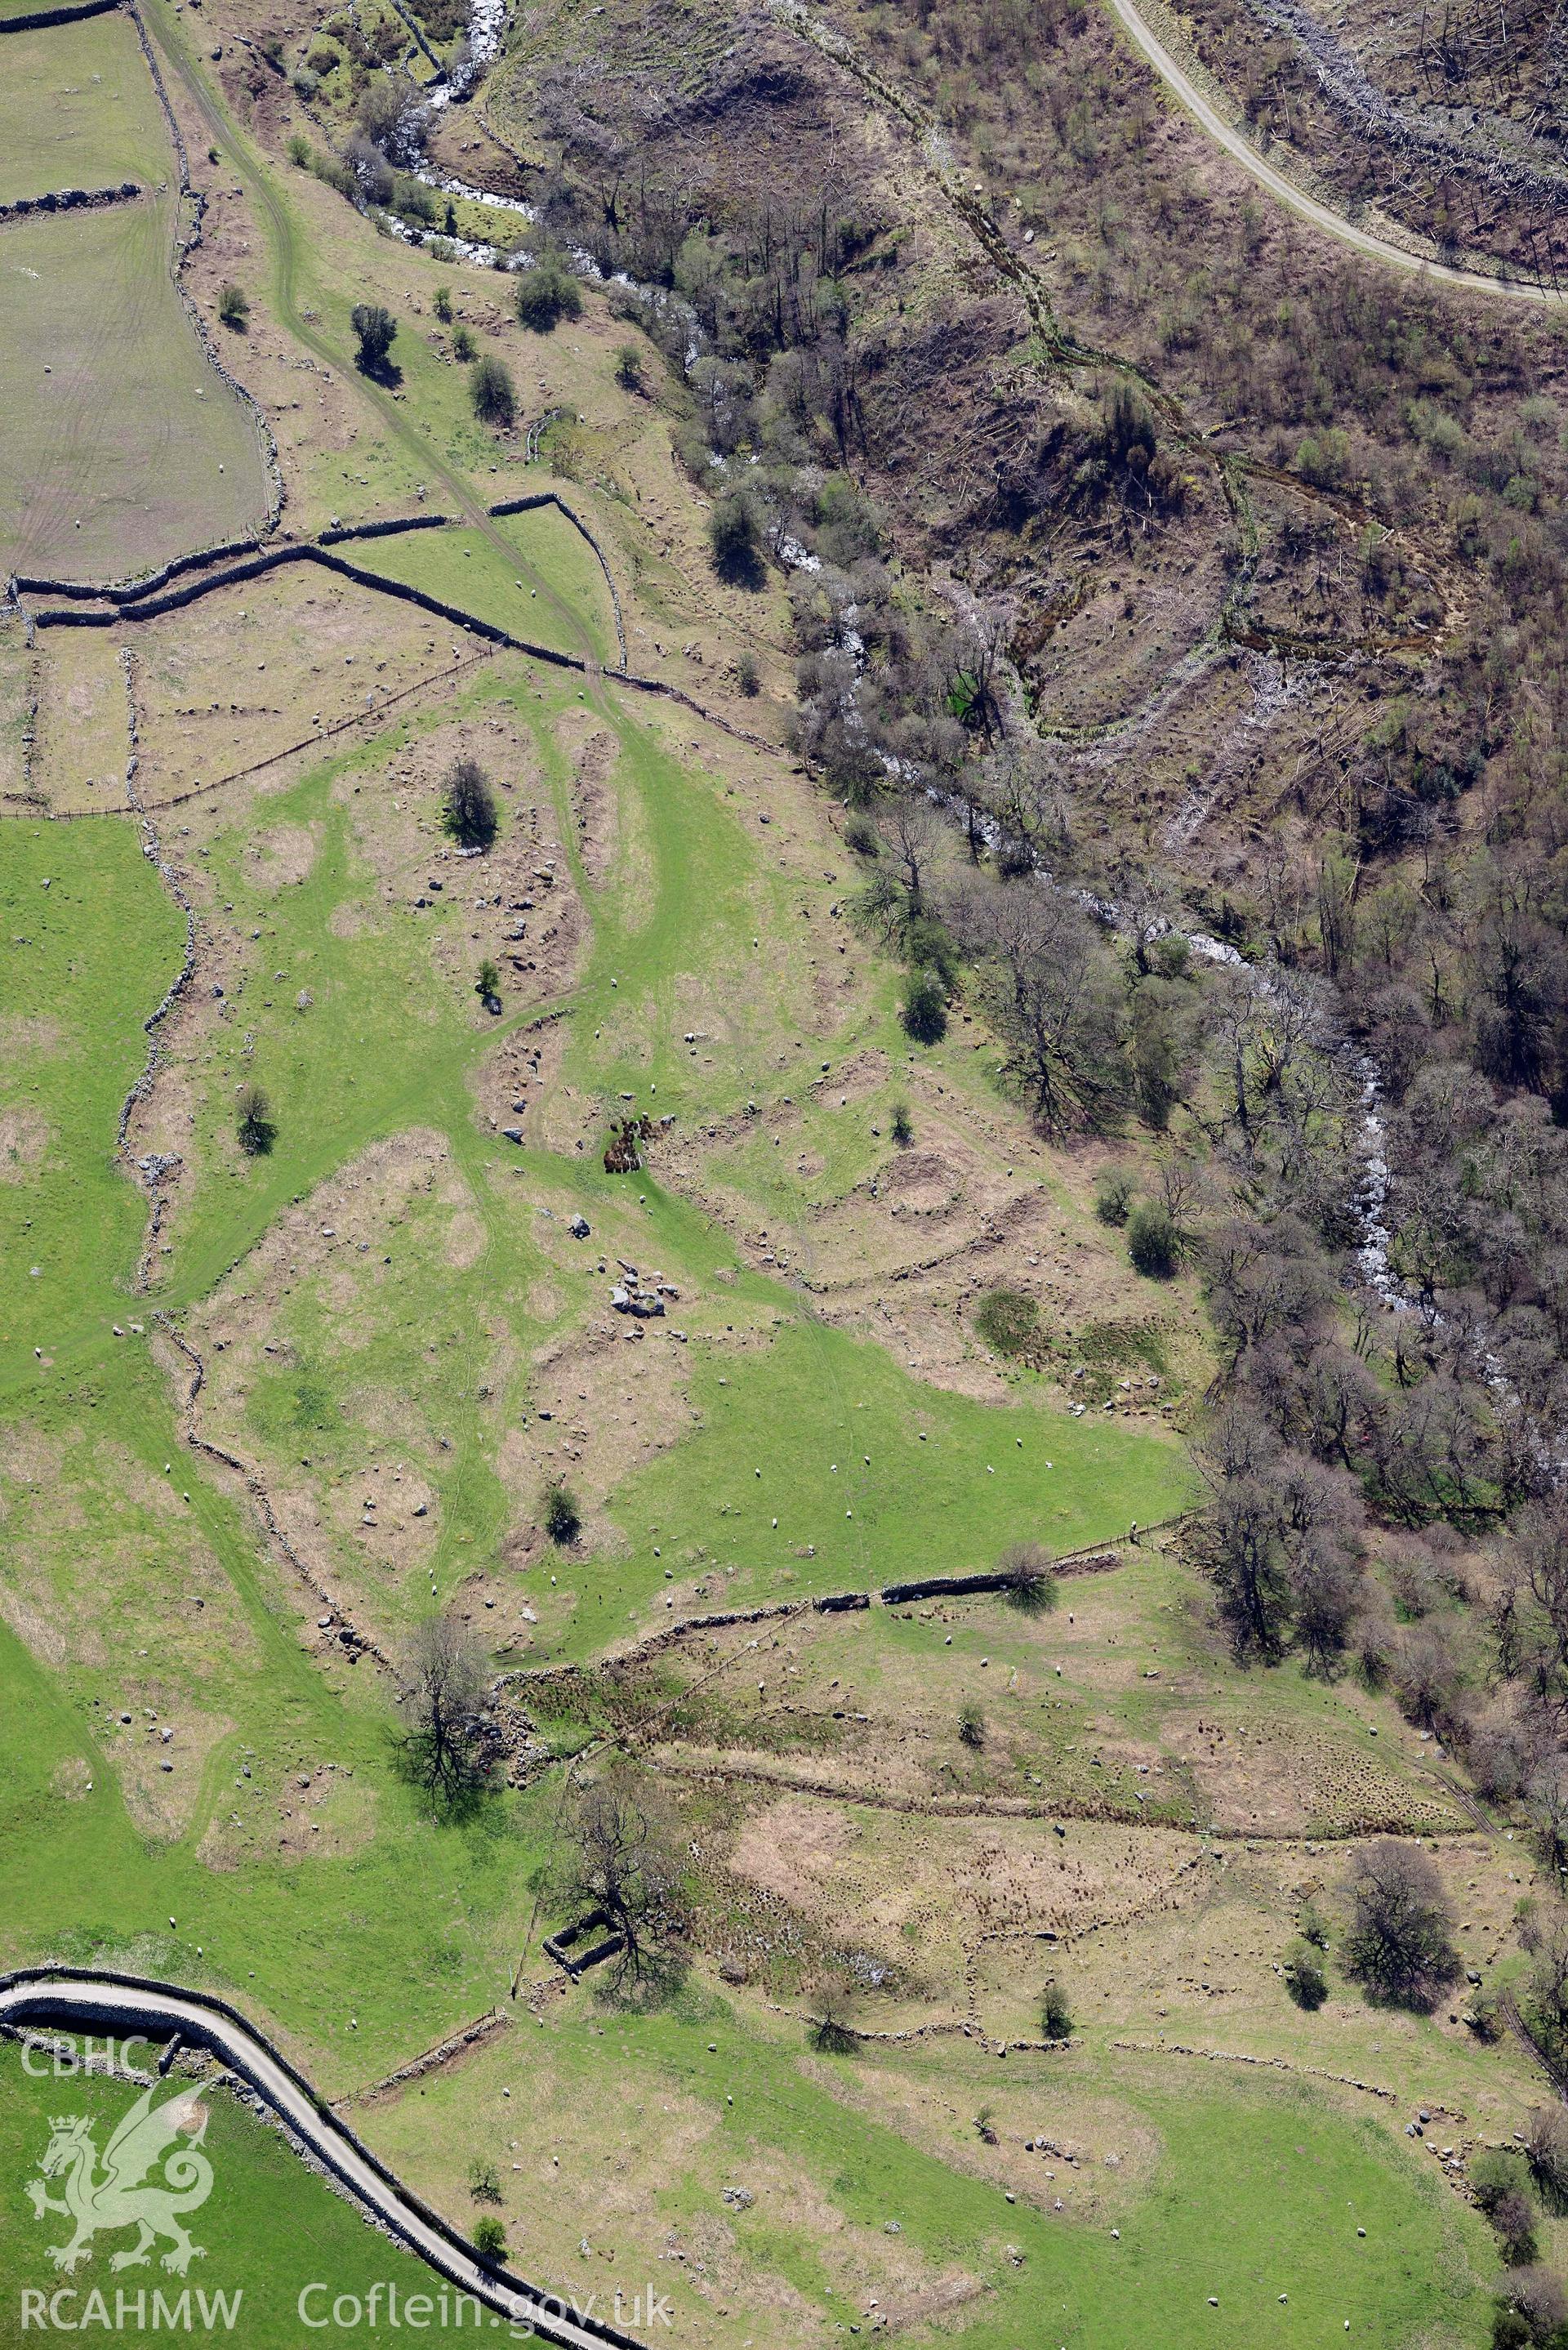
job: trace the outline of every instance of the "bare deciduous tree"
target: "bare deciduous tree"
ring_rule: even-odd
[[[1342,1948],[1345,1969],[1376,1999],[1426,2012],[1459,1977],[1463,1967],[1452,1939],[1453,1917],[1438,1869],[1423,1850],[1391,1838],[1378,1838],[1354,1856],[1346,1881],[1353,1916]]]
[[[1534,2028],[1559,2064],[1568,2055],[1568,1910],[1555,1904],[1527,1913],[1520,1927],[1520,1941],[1531,1958],[1523,2002]]]
[[[1538,2108],[1532,2113],[1526,2142],[1527,2158],[1537,2178],[1560,2208],[1568,2202],[1568,2110],[1559,2104]]]
[[[586,1789],[576,1803],[571,1825],[571,1846],[561,1890],[580,1910],[597,1911],[620,1940],[609,1980],[613,1987],[639,1986],[666,1970],[673,1947],[685,1933],[685,1908],[672,1840],[628,1786],[611,1780]]]
[[[880,822],[879,830],[890,861],[903,884],[909,914],[918,915],[923,911],[923,894],[929,869],[938,854],[943,831],[940,817],[927,798],[905,793],[895,797]]]
[[[1128,1075],[1124,1045],[1125,1003],[1113,959],[1096,924],[1074,900],[1059,890],[1017,882],[997,886],[963,873],[948,892],[944,910],[956,937],[978,967],[980,998],[1046,1132],[1108,1123],[1127,1097]]]
[[[1199,1532],[1199,1547],[1218,1593],[1220,1612],[1239,1657],[1277,1662],[1293,1634],[1312,1667],[1326,1673],[1343,1654],[1361,1593],[1360,1554],[1363,1511],[1354,1482],[1345,1472],[1280,1447],[1277,1436],[1249,1401],[1235,1399],[1221,1412],[1198,1456],[1198,1465],[1213,1498]]]
[[[489,1681],[483,1650],[469,1627],[450,1611],[428,1618],[415,1632],[406,1666],[411,1726],[400,1742],[410,1775],[428,1793],[433,1805],[453,1806],[476,1792],[489,1777],[494,1762],[495,1733],[491,1711]]]
[[[1292,1610],[1292,1592],[1276,1497],[1266,1477],[1250,1474],[1221,1481],[1199,1532],[1200,1553],[1212,1576],[1219,1596],[1220,1612],[1238,1657],[1273,1664],[1282,1657],[1287,1645]]]
[[[1003,870],[1017,873],[1030,870],[1044,856],[1059,857],[1068,847],[1069,791],[1052,753],[1037,740],[1009,734],[981,765],[984,802],[996,827],[998,856]]]
[[[1526,1806],[1544,1865],[1560,1875],[1568,1864],[1568,1757],[1554,1752],[1542,1761],[1531,1774],[1526,1788]]]
[[[856,2044],[856,2017],[859,1987],[847,1970],[832,1966],[815,1977],[807,1989],[812,2006],[808,2028],[813,2045],[826,2053],[851,2054]]]

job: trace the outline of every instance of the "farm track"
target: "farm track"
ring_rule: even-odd
[[[1440,167],[1458,168],[1481,177],[1514,202],[1557,212],[1568,198],[1568,177],[1543,153],[1532,161],[1518,151],[1511,158],[1501,151],[1514,127],[1492,117],[1487,132],[1474,131],[1465,120],[1471,109],[1401,104],[1368,76],[1355,57],[1300,0],[1250,0],[1253,11],[1270,29],[1288,40],[1315,73],[1322,93],[1337,117],[1362,135],[1381,139],[1388,147],[1434,158]]]
[[[1428,1763],[1420,1763],[1419,1767],[1460,1807],[1480,1830],[1495,1839],[1500,1834],[1497,1825],[1473,1794],[1451,1775]]]
[[[1207,135],[1278,201],[1324,234],[1363,257],[1445,287],[1543,307],[1559,307],[1563,296],[1538,283],[1500,277],[1475,267],[1450,264],[1414,252],[1361,228],[1337,210],[1305,192],[1270,161],[1221,111],[1130,0],[1106,0],[1108,6],[1144,58]]]

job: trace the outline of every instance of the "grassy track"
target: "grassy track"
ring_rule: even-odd
[[[820,2324],[865,2307],[853,2263],[872,2261],[888,2219],[931,2271],[965,2272],[982,2288],[961,2336],[971,2350],[1007,2350],[1019,2340],[1062,2341],[1075,2350],[1134,2350],[1151,2338],[1188,2350],[1345,2338],[1381,2345],[1478,2339],[1483,2314],[1466,2256],[1484,2257],[1480,2223],[1397,2158],[1377,2133],[1291,2085],[1222,2080],[1184,2098],[1146,2067],[1132,2082],[1116,2067],[1120,2127],[1154,2135],[1158,2148],[1152,2177],[1118,2201],[1119,2233],[1002,2198],[873,2114],[880,2065],[807,2067],[784,2044],[741,2034],[722,2012],[618,2024],[620,2094],[627,2107],[677,2096],[706,2125],[694,2152],[686,2130],[659,2193],[659,2223],[685,2241],[702,2230],[722,2181],[792,2171],[831,2177],[832,2232],[784,2218],[766,2191],[733,2222],[730,2285],[770,2271]],[[379,2279],[406,2295],[432,2290],[431,2276],[299,2165],[281,2137],[221,2092],[211,2095],[204,2143],[214,2184],[190,2230],[205,2252],[189,2282],[210,2293],[244,2292],[240,2335],[253,2350],[291,2350],[299,2339],[298,2293],[314,2280],[360,2297]],[[565,2292],[640,2288],[645,2275],[627,2256],[633,2215],[607,2209],[593,2230],[597,2244],[620,2255],[612,2277],[584,2276],[550,2206],[513,2172],[499,2080],[525,2084],[536,2045],[532,2039],[486,2054],[483,2118],[471,2119],[472,2079],[449,2075],[362,2122],[382,2152],[416,2181],[440,2182],[451,2205],[471,2146],[493,2160],[504,2182],[512,2241]],[[36,2174],[57,2112],[90,2115],[100,2150],[135,2094],[130,2085],[88,2075],[31,2079],[14,2049],[0,2061],[0,2170],[18,2182]],[[0,2306],[16,2310],[21,2290],[58,2287],[44,2248],[63,2237],[64,2222],[21,2214],[0,2248]],[[597,2105],[606,2058],[600,2029],[587,2021],[549,2034],[545,2070],[552,2092]],[[102,2237],[77,2290],[181,2290],[159,2270],[110,2281],[106,2256],[130,2239]],[[679,2265],[657,2277],[680,2318],[713,2314]],[[1060,2094],[1059,2066],[1034,2082],[1044,2126]],[[1100,2069],[1092,2054],[1074,2062],[1073,2094]],[[978,2103],[991,2081],[975,2071],[969,2094]]]
[[[1563,298],[1557,289],[1538,282],[1501,276],[1489,270],[1456,265],[1376,236],[1304,190],[1266,159],[1234,120],[1208,97],[1199,80],[1167,47],[1129,0],[1108,0],[1108,5],[1145,59],[1211,140],[1285,207],[1341,244],[1401,275],[1414,274],[1438,286],[1540,307],[1557,307]]]
[[[573,650],[597,659],[590,637],[570,605],[521,557],[462,474],[442,455],[429,436],[389,394],[353,369],[346,330],[339,341],[306,317],[299,289],[306,280],[293,208],[249,138],[231,118],[195,62],[182,26],[166,0],[151,0],[145,20],[166,61],[214,139],[225,151],[255,204],[272,257],[272,296],[280,322],[301,345],[342,374],[376,414],[382,431],[409,452],[422,477],[438,484],[504,563],[512,563],[555,608]]]

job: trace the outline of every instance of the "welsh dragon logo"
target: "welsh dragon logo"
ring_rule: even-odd
[[[145,2090],[116,2126],[99,2161],[91,2117],[82,2115],[54,2117],[39,2178],[26,2185],[37,2220],[53,2211],[75,2222],[69,2241],[48,2249],[56,2268],[70,2272],[89,2257],[93,2236],[134,2226],[139,2231],[136,2243],[111,2255],[109,2266],[116,2271],[148,2263],[156,2240],[168,2238],[173,2248],[162,2256],[162,2268],[182,2275],[204,2250],[192,2241],[182,2219],[205,2203],[213,2184],[211,2162],[200,2150],[209,2115],[198,2103],[205,2086],[182,2087],[155,2106],[153,2083]],[[63,2179],[63,2200],[48,2194],[47,2183]],[[149,2183],[148,2172],[162,2158],[161,2180]],[[173,2143],[182,2132],[192,2142],[183,2147]]]

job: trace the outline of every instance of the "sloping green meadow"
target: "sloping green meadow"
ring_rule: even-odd
[[[930,2339],[961,2339],[968,2350],[1261,2350],[1347,2341],[1397,2350],[1480,2345],[1485,2324],[1486,2228],[1377,2124],[1303,2085],[1208,2066],[1184,2071],[1089,2041],[1063,2057],[1012,2054],[1005,2067],[973,2044],[826,2059],[808,2054],[786,2022],[766,2025],[696,1994],[676,2012],[651,2017],[575,2017],[525,2041],[493,2043],[465,2076],[437,2078],[372,2113],[377,2148],[414,2180],[452,2189],[471,2149],[497,2158],[510,2235],[534,2281],[560,2290],[605,2260],[610,2275],[639,2278],[649,2244],[705,2245],[719,2289],[678,2262],[657,2272],[673,2302],[672,2326],[743,2344],[784,2304],[806,2339],[867,2325],[890,2228],[935,2276],[968,2280]],[[594,2212],[591,2264],[533,2184],[587,2118],[609,2123],[618,2109],[634,2149],[670,2115],[668,2157],[653,2165],[651,2210],[619,2196]],[[1064,2173],[1075,2208],[1054,2210],[1048,2157],[1034,2158],[1032,2189],[1012,2198],[974,2168],[972,2115],[1005,2094],[1008,2115],[1071,2143],[1092,2115],[1097,2147],[1119,2148],[1125,2178],[1098,2160],[1092,2179]],[[595,2178],[574,2151],[563,2160],[558,2189],[593,2196]],[[715,2236],[722,2189],[737,2181],[758,2189]],[[531,2055],[537,2075],[522,2109],[500,2086],[528,2084]]]
[[[165,123],[131,20],[119,10],[75,22],[7,35],[0,52],[0,203],[70,189],[97,190],[131,180],[151,187],[170,180],[173,161]]]
[[[126,1289],[142,1231],[142,1204],[112,1160],[115,1116],[146,1049],[140,1021],[178,966],[183,927],[126,824],[7,828],[4,1009],[18,1044],[7,1096],[45,1118],[43,1153],[0,1196],[8,1310],[1,1319],[10,1554],[4,1922],[9,1950],[112,1949],[156,1936],[171,1969],[229,1980],[347,2065],[438,2032],[485,2002],[522,1918],[531,1804],[502,1805],[470,1830],[437,1831],[397,1777],[385,1695],[367,1670],[325,1672],[297,1643],[301,1596],[248,1526],[236,1498],[181,1445],[171,1388],[129,1323],[151,1318]],[[475,1024],[468,982],[434,961],[419,916],[375,902],[337,784],[372,767],[370,748],[333,761],[268,804],[269,821],[310,824],[319,843],[308,877],[265,898],[245,871],[246,827],[213,834],[209,875],[249,958],[230,989],[234,1015],[182,1076],[194,1089],[197,1123],[171,1278],[149,1300],[179,1308],[207,1295],[289,1205],[375,1140],[421,1125],[445,1135],[489,1233],[484,1257],[467,1273],[439,1265],[410,1230],[393,1284],[352,1342],[302,1295],[289,1305],[330,1412],[364,1381],[463,1414],[467,1356],[500,1306],[524,1348],[502,1399],[527,1409],[530,1349],[577,1320],[585,1299],[571,1288],[550,1316],[530,1307],[536,1196],[628,1220],[684,1278],[711,1286],[723,1271],[738,1313],[778,1325],[774,1343],[686,1364],[701,1429],[612,1497],[626,1547],[570,1565],[583,1597],[563,1637],[574,1654],[660,1600],[665,1558],[705,1544],[759,1595],[786,1564],[801,1590],[968,1564],[1032,1533],[1062,1546],[1158,1514],[1185,1491],[1174,1444],[922,1390],[877,1349],[817,1328],[784,1284],[739,1268],[724,1234],[656,1185],[618,1188],[587,1154],[516,1153],[475,1126],[467,1074],[495,1032]],[[597,902],[594,954],[572,1010],[578,1081],[606,1099],[619,1075],[663,1069],[672,1100],[733,1099],[788,998],[737,993],[719,1066],[697,1075],[679,1045],[680,973],[722,975],[749,924],[784,914],[712,790],[622,720],[621,787],[644,795],[658,894],[635,921]],[[164,1829],[121,1804],[110,1729],[127,1704],[198,1721],[207,1742],[200,1784]],[[257,1791],[328,1762],[355,1776],[374,1832],[301,1856],[278,1853],[255,1827]],[[486,1562],[518,1503],[498,1478],[493,1439],[474,1413],[475,1441],[445,1457],[443,1580]],[[219,1149],[239,1076],[254,1071],[277,1107],[277,1146],[255,1161]],[[551,724],[576,692],[514,693],[562,789]],[[264,1461],[298,1441],[288,1397],[275,1430],[264,1391],[252,1430]],[[443,1403],[426,1365],[431,1332],[453,1333],[457,1391]],[[47,1462],[72,1461],[67,1528]],[[180,1586],[207,1595],[200,1617],[168,1607]],[[205,1837],[225,1848],[222,1868],[199,1856]]]
[[[1173,1440],[1052,1410],[996,1407],[927,1387],[901,1371],[882,1349],[804,1320],[740,1367],[701,1359],[692,1382],[702,1430],[623,1487],[617,1507],[629,1531],[638,1519],[676,1549],[716,1546],[754,1581],[808,1549],[816,1555],[803,1586],[831,1588],[980,1569],[1011,1541],[1033,1538],[1061,1553],[1170,1514],[1191,1496],[1185,1455]]]
[[[268,490],[253,420],[207,362],[169,275],[177,200],[168,195],[94,211],[35,217],[6,226],[5,271],[0,272],[0,569],[98,580],[120,577],[256,526],[265,515]]]

